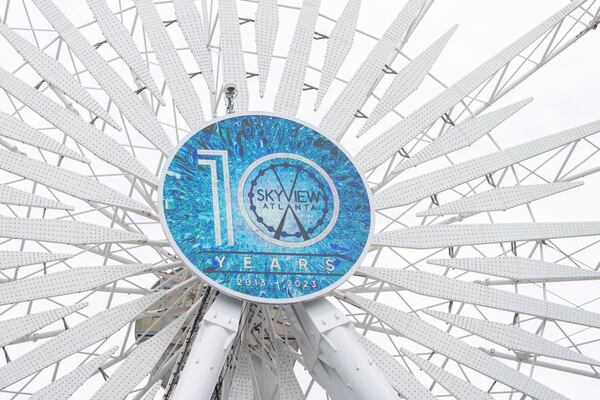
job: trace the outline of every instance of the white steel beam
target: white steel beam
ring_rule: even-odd
[[[600,222],[566,222],[564,223],[513,223],[491,224],[463,224],[418,226],[397,230],[379,233],[374,236],[373,245],[380,246],[399,247],[403,248],[426,249],[452,247],[467,245],[475,245],[507,242],[530,241],[536,241],[549,239],[568,238],[600,235]]]
[[[29,400],[68,400],[94,373],[98,372],[99,369],[110,357],[114,353],[119,349],[116,346],[101,354],[90,361],[78,367],[69,373],[34,393]]]
[[[519,185],[511,187],[503,187],[476,194],[471,196],[418,213],[417,216],[464,215],[495,211],[504,211],[508,209],[533,202],[582,185],[584,182],[563,182],[535,185]]]
[[[152,210],[148,207],[125,195],[101,183],[96,180],[59,167],[44,163],[14,152],[0,150],[0,169],[33,181],[80,199],[119,207],[146,214],[152,214]]]
[[[572,2],[487,61],[411,114],[405,119],[366,145],[357,155],[357,164],[364,171],[368,171],[382,164],[454,106],[497,72],[514,58],[587,0],[577,0]]]
[[[108,380],[104,383],[91,399],[94,400],[105,400],[124,399],[137,386],[140,381],[150,373],[167,349],[173,342],[175,337],[181,329],[190,314],[190,310],[195,310],[196,306],[192,308],[155,334],[151,338],[136,346],[127,357],[111,375]]]
[[[128,265],[82,267],[64,271],[7,282],[0,285],[0,305],[10,304],[39,299],[65,295],[94,289],[130,276],[146,272],[151,269],[151,265],[134,264]]]
[[[381,190],[375,194],[373,202],[376,209],[385,209],[409,204],[439,193],[469,181],[497,171],[546,152],[579,140],[596,133],[600,132],[600,121],[596,121],[584,125],[521,144],[448,167],[394,184]]]
[[[386,351],[378,346],[370,340],[361,335],[359,338],[361,344],[365,349],[379,369],[384,373],[390,383],[398,393],[408,400],[434,400],[437,398],[425,387],[421,384],[415,376],[408,371],[393,357]]]
[[[443,387],[453,396],[458,400],[494,400],[491,396],[478,388],[458,378],[452,374],[437,366],[423,359],[407,350],[402,347],[401,351],[422,370],[428,374],[432,379]]]
[[[74,207],[27,192],[3,185],[0,185],[0,204],[23,206],[48,209],[74,210]]]
[[[344,62],[353,45],[356,28],[361,4],[361,0],[348,0],[346,6],[329,37],[323,64],[321,71],[320,84],[319,83],[317,98],[315,104],[315,111],[319,108],[323,100]]]
[[[291,354],[292,349],[291,349],[278,339],[275,339],[274,343],[275,357],[278,375],[279,391],[281,399],[290,400],[303,400],[306,399],[294,372],[294,366],[296,362],[295,358]]]
[[[169,154],[173,147],[172,143],[158,122],[151,109],[142,102],[115,71],[100,55],[92,46],[78,29],[74,26],[51,0],[33,0],[34,3],[95,79],[123,114],[138,131],[165,154]]]
[[[70,355],[95,343],[111,335],[126,324],[143,311],[160,299],[167,291],[160,291],[101,312],[49,340],[0,368],[0,388],[4,388],[58,361],[63,360]]]
[[[30,240],[78,245],[102,243],[139,243],[145,241],[146,237],[142,234],[128,231],[120,230],[78,221],[64,220],[35,219],[31,218],[11,218],[0,216],[0,237],[15,239]]]
[[[290,116],[295,116],[298,111],[304,87],[304,82],[310,54],[317,20],[319,12],[320,0],[303,0],[294,35],[289,50],[278,91],[275,97],[274,112]]]
[[[204,114],[201,102],[188,74],[170,38],[156,7],[151,0],[134,0],[140,18],[162,71],[163,75],[175,104],[191,131],[196,131],[200,129],[204,123]]]
[[[535,399],[554,400],[567,400],[566,397],[502,363],[428,323],[414,315],[406,313],[392,307],[372,301],[360,296],[348,295],[344,299],[368,312],[400,334],[409,339],[433,350],[519,391],[528,395]]]
[[[510,279],[515,281],[524,282],[568,281],[583,280],[593,280],[600,279],[600,272],[542,261],[519,257],[489,257],[485,258],[477,258],[429,259],[428,263],[444,267],[457,269]]]
[[[420,271],[411,271],[388,268],[361,268],[359,273],[422,295],[470,304],[474,304],[496,309],[506,310],[552,320],[563,321],[575,324],[600,328],[600,314],[595,313],[578,308],[571,307],[505,291],[491,288],[483,285],[459,280]]]
[[[328,366],[328,372],[340,382],[347,386],[353,399],[360,400],[369,400],[373,399],[390,400],[397,399],[397,393],[389,383],[383,372],[376,367],[367,353],[361,345],[356,331],[351,321],[325,299],[320,299],[293,306],[302,327],[311,342],[303,345],[309,346],[314,350],[320,361]]]
[[[0,270],[19,267],[64,260],[70,258],[74,255],[72,254],[43,253],[39,252],[11,251],[0,251]]]
[[[424,312],[447,323],[503,346],[513,351],[518,351],[530,354],[535,354],[580,363],[595,365],[599,365],[599,361],[561,346],[553,342],[535,334],[525,331],[513,325],[507,325],[489,321],[453,314],[449,314],[433,310],[424,310]]]
[[[530,98],[485,114],[464,121],[453,127],[451,127],[429,145],[409,158],[398,166],[394,171],[399,172],[418,165],[444,155],[471,145],[494,129],[532,101],[534,99]]]
[[[4,24],[0,22],[0,33],[38,73],[47,82],[71,98],[91,112],[99,117],[118,130],[122,129],[110,116],[70,73],[64,66],[55,59],[49,56],[37,47],[31,44],[21,36]]]
[[[0,321],[0,348],[5,346],[61,319],[87,306],[87,303],[79,303],[74,305],[42,312],[27,315],[7,320]],[[0,287],[4,288],[4,284]]]
[[[279,12],[277,0],[259,0],[255,20],[255,28],[256,42],[257,58],[259,81],[259,91],[261,99],[264,96],[274,47],[279,26]]]
[[[223,71],[223,85],[236,85],[237,95],[234,105],[235,112],[243,112],[247,110],[249,105],[247,78],[238,16],[236,0],[218,0],[218,9],[220,24],[220,45],[221,59]]]
[[[210,53],[201,16],[193,0],[173,0],[176,18],[184,36],[196,61],[211,93],[216,93],[215,84],[211,53]]]
[[[203,318],[197,335],[191,347],[186,364],[181,372],[179,380],[173,392],[173,399],[209,399],[212,395],[230,349],[238,331],[243,303],[221,294],[215,300]]]
[[[323,131],[336,137],[341,137],[352,123],[356,112],[361,108],[373,88],[383,73],[384,67],[392,62],[398,54],[397,50],[411,25],[425,4],[425,0],[409,0],[360,67],[345,87],[321,122],[320,126]]]
[[[431,45],[404,68],[398,72],[371,114],[359,132],[358,136],[360,136],[376,125],[382,119],[400,104],[419,87],[427,75],[433,65],[459,26],[455,25]]]
[[[247,343],[242,342],[236,360],[230,390],[227,399],[230,400],[254,400],[254,373]]]
[[[129,67],[135,76],[147,87],[151,94],[164,104],[163,97],[154,80],[147,66],[135,44],[128,31],[123,24],[112,12],[109,8],[105,0],[86,0],[89,8],[108,43]]]

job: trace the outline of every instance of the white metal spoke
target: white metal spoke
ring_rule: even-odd
[[[257,10],[255,21],[258,72],[259,78],[259,88],[260,96],[263,97],[265,92],[269,72],[275,43],[279,26],[279,20],[278,9],[276,0],[259,0]]]
[[[39,253],[39,252],[9,251],[0,251],[0,270],[13,268],[31,265],[65,260],[73,256],[72,254]]]
[[[8,186],[0,185],[0,204],[5,204],[23,206],[50,209],[74,210],[74,207],[60,203],[56,201],[39,196],[20,190]]]

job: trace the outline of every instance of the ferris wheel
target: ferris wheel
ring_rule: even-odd
[[[160,0],[2,0],[0,89],[0,399],[228,399],[232,400],[353,399],[569,399],[600,376],[600,310],[598,304],[600,222],[576,218],[599,166],[600,120],[533,138],[523,133],[515,144],[494,133],[513,116],[523,112],[534,99],[512,99],[509,94],[524,81],[599,26],[600,1],[576,0],[539,18],[538,24],[451,84],[432,72],[458,28],[437,32],[427,46],[407,51],[435,4],[433,0],[405,0],[378,37],[360,29],[361,16],[371,4],[364,1]]]

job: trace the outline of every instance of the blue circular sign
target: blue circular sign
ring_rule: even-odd
[[[185,263],[216,288],[240,299],[265,303],[290,303],[308,300],[327,293],[340,284],[349,276],[365,255],[371,233],[372,218],[369,191],[362,177],[347,154],[331,140],[305,124],[292,120],[269,115],[254,114],[233,116],[213,122],[203,129],[187,137],[166,164],[161,181],[160,194],[160,210],[162,223],[172,246]]]

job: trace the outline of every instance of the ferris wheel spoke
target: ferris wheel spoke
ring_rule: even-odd
[[[412,271],[389,268],[361,268],[361,274],[419,294],[435,298],[440,298],[455,301],[525,314],[547,319],[567,322],[580,325],[600,327],[600,314],[595,313],[581,309],[526,296],[491,288],[480,284],[463,281],[420,271]]]
[[[103,265],[105,266],[84,267],[18,280],[0,284],[1,291],[0,296],[0,305],[10,304],[70,294],[87,291],[129,277],[147,272],[152,268],[148,265]]]
[[[120,130],[119,125],[110,116],[67,70],[62,64],[39,49],[31,44],[4,24],[0,23],[0,32],[4,37],[40,75],[48,83],[63,92],[92,113],[96,115],[118,130]]]
[[[274,111],[286,115],[295,116],[298,111],[304,86],[305,75],[311,50],[316,23],[319,12],[320,0],[303,0],[294,35],[289,51],[278,90],[275,98]]]
[[[110,357],[114,353],[118,350],[117,346],[110,349],[84,364],[79,366],[74,370],[36,392],[31,396],[31,400],[42,400],[46,399],[61,400],[68,400],[74,392],[82,386],[93,374],[97,373],[102,366]]]
[[[600,120],[581,126],[528,142],[503,150],[438,170],[394,184],[377,192],[374,197],[374,207],[378,210],[410,204],[414,202],[439,193],[471,180],[494,172],[528,159],[584,138],[600,131]]]
[[[259,89],[260,97],[264,96],[272,58],[279,25],[279,12],[276,0],[259,0],[255,20],[256,44],[259,81]]]
[[[359,138],[399,105],[420,86],[443,50],[459,26],[455,26],[447,32],[407,65],[405,68],[398,72],[382,97],[377,104],[358,134]]]
[[[361,0],[348,0],[347,4],[336,24],[328,40],[327,48],[323,64],[316,102],[314,108],[318,110],[331,85],[334,81],[338,73],[351,49],[354,42],[354,37],[361,5]]]
[[[146,64],[140,54],[128,31],[118,18],[113,15],[105,0],[87,0],[87,3],[106,39],[111,46],[119,55],[143,84],[147,87],[154,97],[164,104],[164,100]]]
[[[366,145],[357,155],[357,162],[361,169],[368,171],[378,166],[386,161],[449,110],[495,74],[550,29],[552,29],[586,0],[576,0],[546,20],[460,80],[411,114],[405,119]]]
[[[173,3],[175,10],[175,14],[179,25],[197,64],[211,93],[215,93],[215,81],[212,63],[212,58],[209,49],[202,18],[193,0],[174,0]]]
[[[302,400],[305,398],[301,387],[294,372],[295,359],[291,353],[291,349],[279,339],[275,339],[273,342],[274,350],[274,356],[278,373],[280,396],[285,399],[294,400]]]
[[[93,179],[68,170],[47,164],[16,153],[5,151],[0,151],[0,169],[4,170],[41,184],[80,199],[100,203],[131,210],[140,213],[149,215],[153,214],[152,209],[125,195],[112,189],[105,185]]]
[[[254,400],[254,388],[252,363],[250,357],[247,343],[242,342],[237,357],[233,373],[230,391],[229,390],[228,398],[232,400]]]
[[[502,187],[475,194],[471,196],[417,213],[417,216],[434,216],[475,214],[483,212],[498,211],[503,211],[544,198],[555,195],[564,191],[573,189],[581,186],[584,182],[561,182],[557,183],[534,185],[520,185],[509,187]]]
[[[200,100],[196,91],[192,84],[191,80],[181,61],[156,8],[151,0],[135,0],[135,4],[139,15],[156,57],[163,73],[164,78],[170,90],[171,95],[177,108],[192,131],[196,131],[200,129],[204,122],[204,114]]]
[[[534,398],[547,399],[566,400],[566,397],[528,377],[471,346],[431,325],[414,315],[403,312],[398,309],[354,295],[346,295],[346,300],[371,314],[383,323],[389,326],[396,332],[411,340],[448,357],[485,375]]]
[[[25,218],[14,218],[0,217],[0,237],[15,239],[31,240],[35,240],[76,245],[82,244],[111,243],[137,243],[145,241],[146,237],[142,234],[138,233],[114,229],[98,225],[76,221],[71,221]]]
[[[392,171],[398,173],[407,169],[471,145],[490,132],[515,114],[532,101],[532,98],[524,100],[485,114],[464,121],[450,128],[437,138],[430,144],[403,162]]]
[[[235,112],[243,112],[247,110],[249,105],[249,98],[246,71],[237,7],[235,0],[219,0],[220,38],[219,42],[223,75],[223,84],[228,86],[232,84],[236,86],[237,95],[235,101]]]
[[[355,113],[359,110],[367,99],[369,93],[383,74],[383,69],[393,61],[398,54],[397,47],[402,41],[411,25],[425,4],[425,0],[410,0],[392,23],[386,32],[342,91],[321,122],[320,127],[324,131],[341,139],[353,121]]]
[[[47,209],[74,210],[74,207],[43,197],[7,186],[0,185],[0,204],[15,205]]]
[[[431,310],[424,310],[425,313],[441,320],[451,325],[474,334],[510,349],[514,351],[519,351],[528,354],[534,354],[580,363],[594,365],[599,365],[599,361],[593,359],[582,354],[578,353],[537,335],[526,331],[515,326],[502,324],[489,321]]]
[[[436,265],[447,268],[460,269],[466,271],[480,273],[509,279],[513,281],[530,282],[552,282],[586,280],[593,280],[600,279],[600,273],[596,271],[579,268],[526,258],[518,257],[484,257],[486,258],[444,259],[428,259],[429,264]]]
[[[433,400],[437,398],[410,373],[395,359],[386,351],[367,338],[359,335],[360,343],[365,349],[378,367],[385,375],[390,384],[393,386],[395,390],[408,400]]]
[[[151,110],[129,88],[123,80],[89,43],[85,38],[57,7],[49,0],[32,0],[36,5],[87,69],[109,96],[119,109],[139,132],[164,153],[168,154],[172,149],[172,144],[167,136],[160,126]],[[94,134],[94,140],[103,135]],[[120,149],[116,154],[120,154],[124,150]],[[156,178],[148,180],[155,183]]]
[[[414,354],[402,347],[401,352],[405,355],[423,371],[429,375],[432,379],[443,387],[453,396],[458,400],[494,400],[491,396],[478,388],[458,378],[454,375]]]
[[[0,251],[0,270],[45,263],[57,261],[63,261],[72,257],[75,254],[67,254],[47,253],[35,252],[13,251]]]
[[[151,373],[152,369],[159,360],[180,330],[187,319],[197,307],[192,307],[185,313],[172,322],[167,326],[163,328],[151,338],[135,347],[133,351],[129,354],[105,383],[100,388],[91,399],[94,400],[106,400],[123,399],[133,390],[144,377]]]

